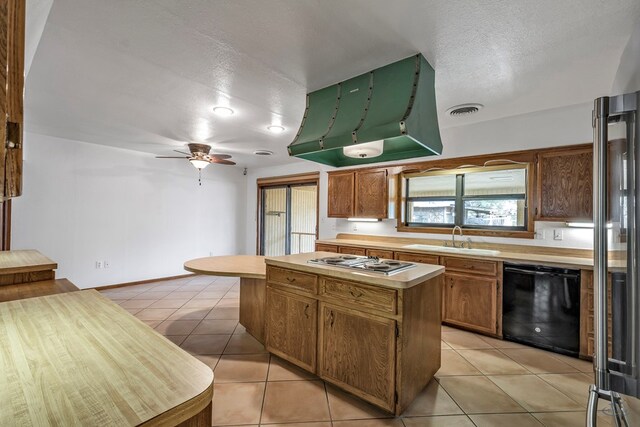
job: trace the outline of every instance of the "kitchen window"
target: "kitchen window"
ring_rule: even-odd
[[[450,228],[458,225],[464,229],[481,230],[528,231],[528,164],[510,165],[462,168],[451,170],[438,170],[404,175],[404,227],[419,227]]]

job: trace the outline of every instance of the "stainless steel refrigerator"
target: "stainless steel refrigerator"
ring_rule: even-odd
[[[587,426],[597,426],[597,409],[603,410],[614,417],[616,426],[640,426],[640,311],[639,302],[640,292],[638,270],[640,250],[640,143],[640,92],[595,99],[593,115],[594,139],[594,291],[595,383],[590,388],[587,415]]]

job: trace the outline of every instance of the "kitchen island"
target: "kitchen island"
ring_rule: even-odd
[[[260,342],[264,344],[265,323],[264,318],[266,291],[266,269],[265,256],[240,255],[226,256],[207,257],[190,260],[184,263],[184,269],[193,273],[219,276],[240,277],[240,295],[239,322],[245,327],[246,331]]]
[[[441,338],[442,266],[419,264],[390,276],[363,270],[359,271],[310,263],[310,260],[336,255],[322,252],[266,258],[265,346],[267,350],[337,386],[389,412],[400,415],[428,383],[441,365]]]

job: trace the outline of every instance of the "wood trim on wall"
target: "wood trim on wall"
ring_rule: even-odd
[[[193,276],[194,277],[197,275],[192,273],[187,273],[187,274],[171,276],[163,277],[162,278],[148,279],[138,281],[126,282],[117,284],[100,286],[93,287],[88,289],[104,290],[125,287],[156,282],[163,281],[167,281],[177,279],[185,278]]]
[[[320,172],[311,172],[309,173],[304,173],[273,177],[260,178],[256,180],[257,199],[256,214],[256,247],[255,254],[259,255],[260,251],[262,218],[261,212],[262,198],[262,188],[290,185],[305,184],[316,184],[316,228],[315,232],[317,241],[319,234],[319,224],[320,218],[319,214],[320,196]]]
[[[0,251],[6,251],[10,250],[11,242],[11,198],[0,203]]]
[[[313,172],[309,173],[305,173],[274,177],[258,178],[256,182],[259,187],[277,185],[285,185],[305,183],[310,183],[319,181],[320,172]]]

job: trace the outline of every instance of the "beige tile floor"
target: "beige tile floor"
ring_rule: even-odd
[[[435,378],[401,417],[394,418],[271,355],[238,324],[239,280],[234,278],[193,276],[188,278],[157,282],[101,291],[108,297],[166,337],[210,366],[215,372],[213,419],[214,426],[358,427],[442,427],[541,426],[560,427],[583,426],[588,384],[592,381],[592,365],[587,362],[443,326],[442,366]],[[602,412],[600,426],[612,425],[609,417]]]

